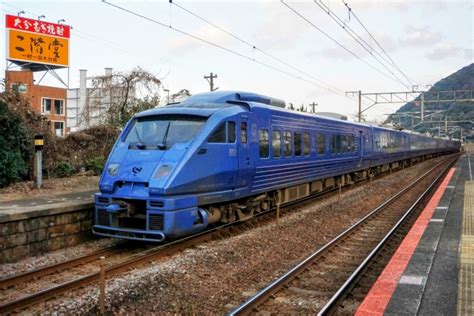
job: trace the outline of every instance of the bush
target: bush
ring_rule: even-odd
[[[73,166],[69,163],[64,161],[58,164],[53,171],[53,176],[61,178],[62,177],[68,177],[74,174],[75,170]]]
[[[9,109],[6,103],[0,100],[0,187],[6,186],[14,182],[23,180],[28,174],[28,163],[32,156],[33,146],[26,130],[22,124],[20,117],[11,111]]]
[[[91,171],[95,174],[93,175],[100,175],[102,172],[105,162],[105,158],[102,156],[98,156],[91,159],[86,160],[85,162],[85,166],[86,170]]]

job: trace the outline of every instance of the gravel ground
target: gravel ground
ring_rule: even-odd
[[[186,250],[165,260],[140,269],[136,269],[107,282],[107,310],[112,313],[121,314],[196,314],[221,314],[226,313],[309,254],[382,202],[388,196],[394,194],[433,165],[438,158],[374,181],[368,184],[343,193],[341,203],[336,196],[308,205],[281,218],[279,229],[271,222],[236,236],[206,243],[195,248]],[[29,312],[47,314],[97,314],[98,289],[89,287],[62,298],[50,301],[34,308]]]

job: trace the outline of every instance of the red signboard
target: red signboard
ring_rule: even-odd
[[[20,16],[6,15],[6,28],[14,29],[22,31],[30,32],[47,35],[58,37],[61,37],[69,39],[70,37],[70,26],[42,21],[21,17]]]

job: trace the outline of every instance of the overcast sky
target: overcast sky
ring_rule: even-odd
[[[362,49],[352,38],[312,1],[285,1],[314,25],[312,26],[279,1],[173,1],[185,8],[225,29],[251,44],[286,63],[282,64],[165,1],[109,1],[113,3],[165,24],[195,35],[245,56],[241,57],[125,12],[99,1],[10,1],[0,2],[1,14],[15,14],[23,9],[31,19],[44,14],[47,21],[56,22],[63,17],[72,27],[70,49],[70,87],[78,87],[80,69],[87,69],[89,75],[102,74],[106,66],[118,71],[127,71],[139,66],[159,76],[165,87],[174,92],[187,87],[193,93],[208,91],[209,87],[203,76],[211,72],[219,74],[215,84],[222,90],[246,90],[281,98],[296,105],[319,102],[318,111],[331,111],[353,116],[357,110],[357,102],[316,86],[321,81],[339,91],[360,90],[364,92],[405,91],[405,87],[394,79],[370,54]],[[434,0],[362,1],[346,0],[356,15],[405,74],[420,86],[430,84],[473,62],[474,6],[472,1],[457,0],[441,1]],[[322,0],[336,15],[373,47],[378,47],[353,16],[349,17],[348,11],[341,0]],[[369,117],[374,118],[394,110],[401,105],[379,105],[368,111]],[[359,57],[354,56],[323,35],[317,28],[323,31]],[[251,58],[292,75],[286,74],[254,62]],[[0,51],[5,54],[5,40],[0,40]],[[4,21],[0,32],[5,35]],[[6,67],[2,62],[2,73]],[[294,77],[303,77],[304,81]],[[65,71],[59,73],[66,76]]]

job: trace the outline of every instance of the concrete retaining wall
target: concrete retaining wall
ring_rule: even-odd
[[[0,216],[0,263],[13,262],[24,258],[28,256],[38,255],[50,251],[72,246],[93,238],[91,231],[93,223],[93,203],[88,203],[69,205],[57,205],[48,209],[30,210],[22,212],[13,212],[7,216]]]

